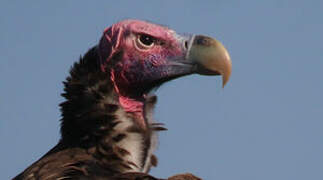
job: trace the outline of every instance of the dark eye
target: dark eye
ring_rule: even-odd
[[[145,46],[149,46],[153,45],[153,44],[155,40],[152,36],[141,34],[143,35],[140,35],[139,39],[141,43],[145,45]]]

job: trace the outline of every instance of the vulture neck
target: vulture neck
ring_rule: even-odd
[[[97,162],[104,167],[113,166],[114,170],[120,172],[127,172],[131,171],[142,172],[148,172],[151,166],[156,164],[156,158],[152,153],[156,145],[157,138],[156,131],[165,130],[160,124],[153,122],[152,115],[156,98],[155,96],[145,97],[140,101],[125,99],[128,97],[120,97],[114,86],[113,81],[110,76],[112,72],[101,72],[99,65],[99,61],[96,47],[94,47],[83,57],[81,57],[79,62],[74,64],[70,72],[70,75],[64,83],[65,87],[62,95],[67,100],[60,105],[62,113],[61,131],[62,137],[59,144],[50,153],[64,149],[75,148],[85,149],[93,158]],[[131,107],[126,107],[124,103],[129,102]],[[126,108],[137,108],[134,112]],[[138,121],[144,122],[144,125],[137,124]],[[133,107],[132,105],[139,103],[140,106]],[[118,55],[112,59],[118,61]],[[137,111],[141,113],[142,117],[138,116]]]

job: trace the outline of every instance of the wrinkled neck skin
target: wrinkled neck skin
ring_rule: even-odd
[[[121,93],[121,92],[117,83],[115,79],[115,73],[113,69],[110,72],[110,78],[114,88],[115,93],[116,92],[118,99],[119,104],[121,105],[126,112],[132,114],[134,119],[136,122],[140,127],[140,128],[145,129],[147,128],[147,119],[144,112],[144,107],[146,103],[147,99],[147,95],[143,94],[136,97],[129,97]]]
[[[47,154],[53,153],[72,147],[85,149],[100,166],[104,167],[114,168],[113,171],[119,172],[148,172],[151,166],[156,166],[156,158],[153,154],[157,141],[156,131],[165,130],[159,123],[154,123],[152,117],[156,96],[150,96],[144,95],[138,98],[128,97],[121,94],[114,80],[113,71],[103,72],[99,70],[99,66],[97,61],[97,49],[93,48],[77,63],[71,69],[70,75],[65,82],[65,93],[62,94],[67,100],[61,104],[62,116],[61,132],[62,138],[58,145]]]

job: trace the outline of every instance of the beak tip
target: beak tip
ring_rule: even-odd
[[[224,87],[227,83],[229,80],[231,75],[232,65],[230,57],[228,55],[227,61],[226,59],[227,63],[227,66],[225,71],[222,75],[223,89]]]
[[[223,76],[222,79],[222,87],[223,89],[229,80],[229,77]]]

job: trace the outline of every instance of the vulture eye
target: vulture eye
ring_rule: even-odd
[[[154,38],[148,35],[141,35],[139,39],[141,43],[142,43],[147,46],[151,46],[154,42]]]
[[[143,34],[142,34],[140,35],[139,35],[137,39],[137,43],[138,47],[142,49],[146,49],[150,48],[154,45],[155,41],[155,38],[151,36]]]

